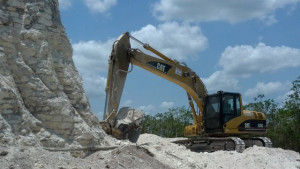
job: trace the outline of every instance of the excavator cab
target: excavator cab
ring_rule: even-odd
[[[241,110],[242,112],[240,98],[241,98],[239,93],[232,93],[220,91],[218,93],[210,95],[205,96],[204,117],[204,125],[206,133],[223,133],[223,126],[229,121],[237,117],[241,116]]]
[[[215,94],[209,95],[206,96],[204,102],[204,110],[203,117],[204,129],[205,133],[212,136],[235,135],[245,134],[260,135],[266,133],[266,117],[264,113],[253,111],[243,110],[242,106],[241,95],[238,93],[233,93],[220,91]]]

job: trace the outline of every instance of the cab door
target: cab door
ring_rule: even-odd
[[[219,108],[221,107],[220,102],[221,100],[217,93],[216,95],[211,95],[206,97],[205,101],[204,114],[204,123],[205,131],[208,133],[214,132],[218,132],[222,130],[222,126],[220,123],[220,117],[221,119],[220,113],[221,109]]]
[[[224,93],[222,98],[222,102],[221,107],[222,107],[221,114],[221,120],[223,126],[225,124],[232,119],[237,117],[241,115],[240,97],[239,94],[233,93]]]

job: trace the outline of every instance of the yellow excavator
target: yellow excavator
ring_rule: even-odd
[[[174,143],[181,144],[194,151],[234,150],[241,152],[246,148],[255,145],[260,146],[271,147],[272,143],[269,138],[263,136],[266,131],[266,117],[264,113],[253,111],[243,110],[241,95],[238,93],[219,91],[214,94],[208,94],[204,84],[197,74],[186,65],[168,57],[153,48],[148,44],[143,43],[126,32],[119,37],[117,41],[114,42],[111,54],[109,58],[109,64],[106,89],[106,97],[104,115],[101,125],[105,132],[119,139],[128,139],[133,142],[136,142],[140,133],[143,121],[144,113],[138,110],[127,107],[122,107],[118,112],[121,97],[127,74],[132,70],[134,64],[148,71],[180,86],[187,92],[187,98],[193,114],[193,124],[185,127],[184,134],[187,138],[174,141]],[[131,48],[130,38],[140,44],[146,49],[159,57],[154,57],[145,53],[138,49]]]

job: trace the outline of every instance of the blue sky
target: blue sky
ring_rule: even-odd
[[[76,66],[83,79],[84,87],[94,112],[98,117],[102,118],[105,96],[105,88],[108,64],[107,60],[113,43],[121,34],[127,31],[140,40],[149,44],[171,58],[184,62],[198,74],[204,82],[209,92],[214,93],[220,90],[242,93],[244,104],[251,102],[259,94],[265,94],[266,98],[272,98],[280,104],[290,91],[292,81],[296,79],[300,74],[300,0],[246,0],[242,1],[234,0],[217,0],[213,1],[207,0],[130,0],[126,1],[114,0],[59,0],[62,21],[73,48],[73,58]],[[128,106],[140,109],[148,113],[165,112],[169,107],[188,106],[186,95],[185,91],[176,85],[141,69],[135,65],[133,71],[128,74],[120,106]],[[131,42],[134,47],[141,47]]]

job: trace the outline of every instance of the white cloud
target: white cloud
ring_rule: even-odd
[[[84,0],[85,4],[91,11],[99,13],[103,13],[110,9],[113,6],[117,4],[117,0]]]
[[[59,8],[62,9],[67,9],[72,6],[71,0],[59,0]]]
[[[163,101],[160,105],[159,107],[165,109],[171,108],[174,107],[175,103],[174,105],[174,102],[171,102]]]
[[[223,70],[217,71],[207,78],[203,79],[208,89],[213,91],[223,89],[221,90],[230,89],[237,89],[238,85],[239,78],[248,77],[256,73],[263,73],[273,71],[277,71],[280,69],[300,66],[300,49],[292,48],[284,46],[276,46],[274,47],[268,46],[263,43],[259,43],[257,46],[253,47],[249,45],[244,45],[232,47],[227,47],[220,57],[219,64]]]
[[[215,71],[210,77],[202,79],[206,87],[209,92],[216,92],[220,90],[233,92],[237,90],[238,88],[238,79],[236,79],[236,77],[229,75],[231,74],[226,74],[226,72],[222,71]]]
[[[107,70],[109,56],[111,51],[114,40],[108,40],[108,41],[104,43],[100,41],[81,41],[72,45],[73,49],[73,56],[74,62],[76,66],[80,73],[87,74],[98,74],[102,72],[106,72]]]
[[[83,1],[88,8],[90,10],[97,13],[102,13],[106,12],[113,6],[117,4],[117,0],[83,0]],[[59,0],[59,5],[60,9],[67,9],[72,6],[72,4],[71,0]]]
[[[259,43],[256,47],[253,47],[248,45],[244,45],[232,47],[227,47],[222,54],[219,64],[224,67],[224,71],[228,74],[235,74],[241,76],[248,76],[253,73],[261,73],[270,71],[274,71],[280,69],[288,67],[295,67],[300,65],[300,50],[298,49],[288,47],[284,46],[276,46],[274,47],[268,46],[263,43]]]
[[[145,105],[143,105],[138,107],[137,109],[143,112],[148,113],[157,113],[153,111],[157,110],[156,109],[156,107],[150,104],[148,105],[143,106]]]
[[[202,33],[200,27],[196,26],[192,26],[187,23],[180,24],[176,22],[167,22],[159,25],[157,27],[149,24],[137,31],[132,32],[131,34],[138,39],[145,43],[149,43],[153,47],[167,56],[179,60],[183,60],[189,57],[197,57],[197,53],[207,48],[207,39]]]
[[[293,9],[293,7],[300,1],[298,0],[247,0],[240,1],[234,0],[213,0],[215,1],[207,0],[184,0],[186,1],[178,0],[161,0],[154,5],[153,13],[158,19],[163,20],[170,20],[174,19],[196,21],[214,21],[223,20],[228,21],[231,23],[235,23],[251,19],[258,19],[263,21],[267,24],[271,24],[276,22],[275,15],[276,10],[287,6]]]
[[[133,101],[131,100],[126,100],[122,103],[122,107],[128,107],[132,105]]]
[[[104,73],[106,74],[108,66],[108,59],[112,48],[113,40],[108,40],[107,42],[103,43],[99,41],[82,41],[78,43],[72,44],[73,50],[73,59],[75,64],[83,79],[84,83],[84,87],[89,97],[104,97],[105,93],[106,78],[100,75]]]
[[[254,88],[251,88],[247,90],[246,89],[245,96],[250,97],[254,97],[258,95],[259,94],[263,94],[267,95],[271,94],[276,93],[287,90],[291,87],[290,82],[285,83],[277,82],[270,82],[268,83],[258,82]]]
[[[103,97],[105,96],[106,78],[98,75],[92,74],[88,74],[90,75],[82,75],[83,81],[84,81],[83,85],[86,92],[89,97],[89,98],[94,97]]]

